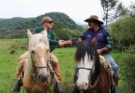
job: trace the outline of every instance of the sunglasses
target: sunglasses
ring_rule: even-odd
[[[52,24],[53,22],[54,21],[49,21],[46,23]]]

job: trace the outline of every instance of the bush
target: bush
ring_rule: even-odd
[[[135,21],[134,22],[135,18],[134,16],[125,16],[123,17],[119,18],[121,19],[116,20],[116,22],[112,23],[109,28],[111,34],[113,38],[115,45],[114,43],[115,47],[116,47],[123,50],[134,50],[135,48],[135,26],[134,27]]]
[[[124,58],[123,56],[122,62],[123,61],[122,65],[123,63],[123,66],[121,66],[121,74],[122,78],[120,78],[124,80],[122,81],[125,81],[126,85],[126,90],[128,90],[128,93],[134,93],[135,91],[135,66],[134,68],[135,64],[135,55],[129,54],[128,53],[127,57]]]

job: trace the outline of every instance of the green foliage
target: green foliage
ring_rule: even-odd
[[[134,22],[135,18],[135,17],[127,16],[123,16],[125,17],[122,17],[118,20],[112,24],[111,25],[109,29],[113,38],[115,47],[119,48],[123,50],[128,50],[126,49],[130,50],[134,50],[135,48],[135,26],[134,27],[135,21]]]
[[[53,18],[54,20],[55,25],[57,29],[54,30],[58,31],[57,30],[62,32],[60,33],[66,33],[68,32],[63,32],[61,31],[66,31],[62,29],[74,30],[72,29],[77,29],[78,27],[78,25],[70,18],[65,14],[64,13],[56,12],[50,12],[52,13],[47,13],[43,15],[39,16],[35,18],[19,18],[19,17],[8,19],[0,19],[0,38],[21,38],[26,37],[26,29],[28,28],[33,30],[33,32],[35,28],[39,26],[41,26],[41,21],[42,17],[47,16],[49,16]]]
[[[131,54],[128,54],[127,57],[123,57],[122,61],[124,65],[121,67],[122,71],[121,70],[121,75],[124,76],[120,79],[122,79],[126,82],[125,86],[128,91],[128,93],[134,93],[135,89],[135,77],[134,79],[135,75],[135,72],[134,74],[135,70],[135,66],[134,68],[135,64],[135,55]]]
[[[72,29],[62,28],[62,25],[64,24],[58,23],[54,23],[56,24],[58,24],[54,26],[54,30],[57,36],[57,39],[66,39],[64,40],[70,39],[74,37],[76,37],[80,36],[80,35],[82,32],[83,31],[86,29],[81,26],[77,26],[79,27],[76,29],[74,29],[70,30]]]
[[[62,27],[69,29],[76,29],[78,26],[70,17],[63,13],[57,12],[50,12],[52,13],[47,13],[43,15],[37,17],[35,21],[34,19],[35,22],[36,20],[39,25],[41,21],[40,20],[45,16],[50,16],[53,20],[54,18],[54,23],[58,23],[63,24]]]

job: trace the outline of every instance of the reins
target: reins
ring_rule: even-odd
[[[36,75],[37,77],[37,69],[41,69],[46,68],[48,69],[48,66],[36,66],[34,63],[34,61],[32,56],[31,54],[32,67],[32,76],[34,80],[37,80]]]
[[[78,67],[77,68],[77,73],[80,69],[89,70],[90,70],[89,81],[89,88],[91,89],[96,87],[98,82],[99,82],[99,76],[97,77],[93,85],[92,84],[92,78],[91,80],[92,73],[91,73],[94,67],[90,68]]]

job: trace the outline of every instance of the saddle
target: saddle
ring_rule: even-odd
[[[113,72],[112,67],[110,63],[104,56],[100,55],[99,58],[100,56],[100,62],[102,66],[103,66],[105,70],[109,72],[111,75],[112,76],[113,76]]]

